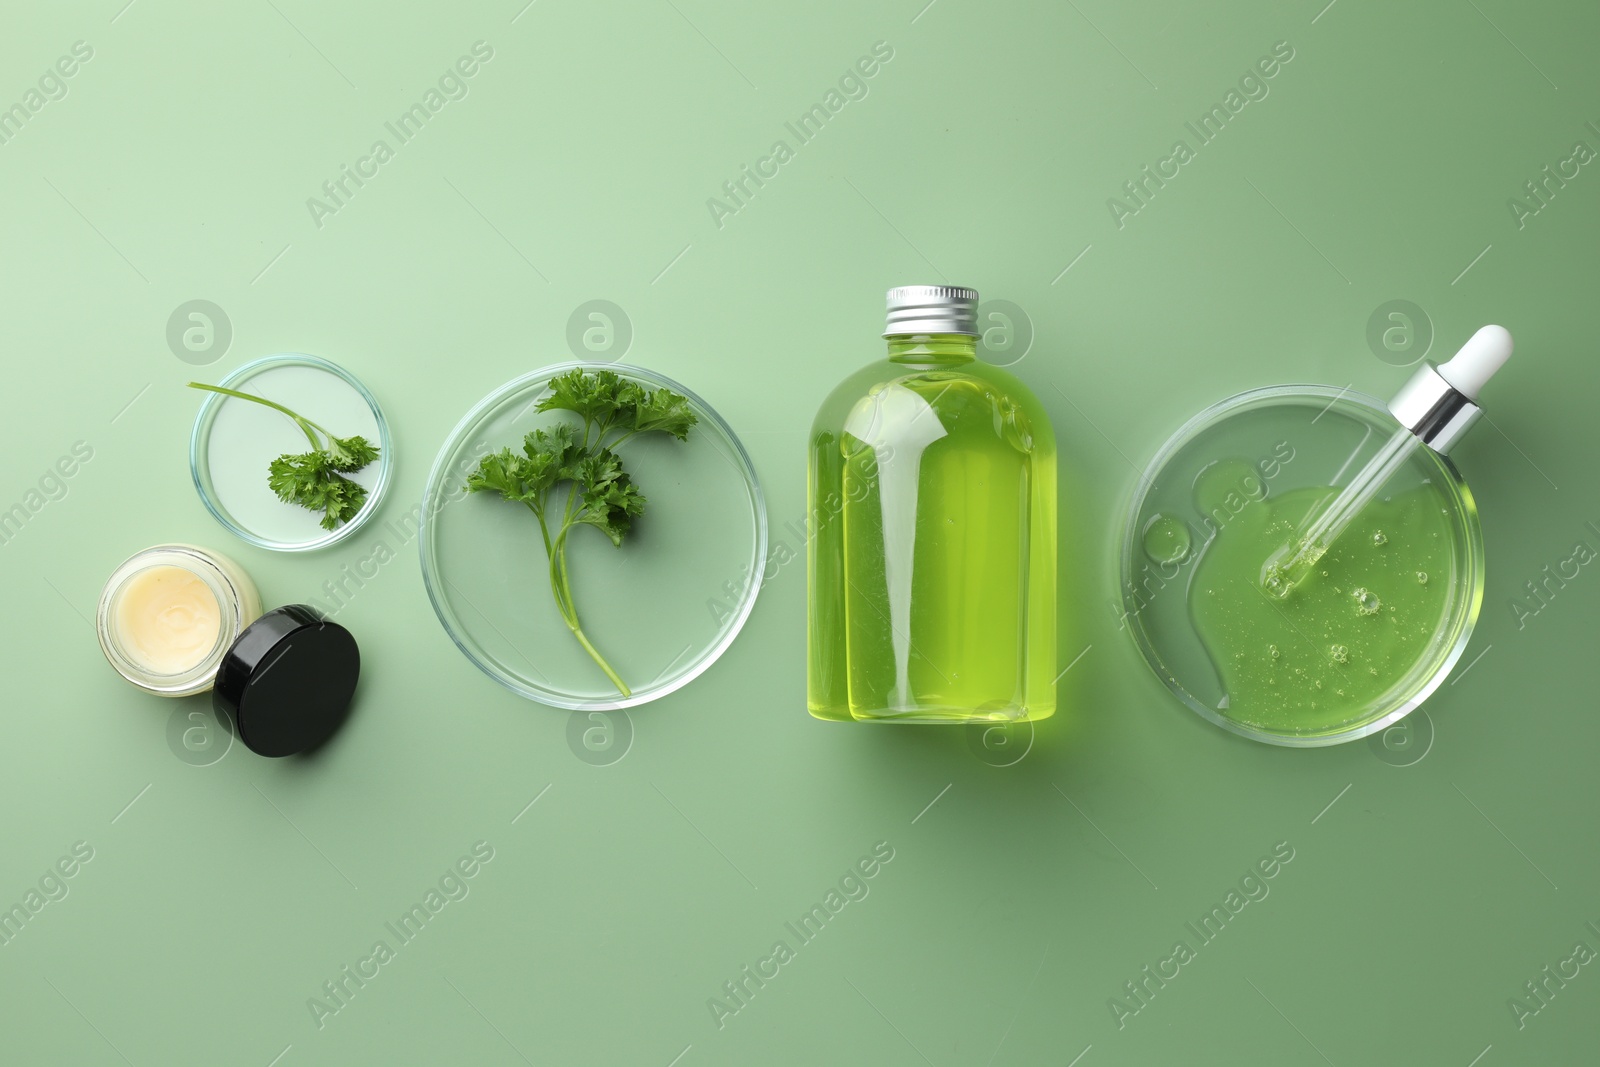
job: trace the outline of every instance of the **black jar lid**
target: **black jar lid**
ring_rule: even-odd
[[[224,655],[213,689],[213,705],[219,717],[231,718],[243,743],[258,754],[277,757],[308,751],[323,743],[340,727],[347,716],[360,671],[360,651],[351,633],[307,605],[289,605],[269,611],[245,628]]]

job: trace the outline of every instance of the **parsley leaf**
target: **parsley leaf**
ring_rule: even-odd
[[[680,440],[686,439],[689,429],[697,421],[685,398],[665,389],[658,389],[652,391],[636,405],[634,413],[634,428],[638,432],[655,430],[668,433]]]
[[[219,386],[190,382],[189,387],[255,402],[282,412],[297,424],[312,445],[312,452],[281,455],[269,464],[268,485],[281,501],[324,513],[319,524],[331,532],[355,517],[366,501],[368,489],[344,475],[360,471],[378,459],[381,450],[361,436],[338,438],[321,426],[281,405],[261,397]],[[319,440],[317,432],[326,440]]]
[[[508,448],[483,456],[465,483],[469,492],[490,492],[528,507],[538,519],[547,554],[553,596],[566,624],[590,656],[625,697],[632,692],[582,631],[572,596],[566,556],[567,537],[573,528],[587,524],[600,530],[619,548],[648,503],[623,466],[617,447],[639,433],[663,432],[683,442],[697,420],[686,398],[666,388],[650,390],[612,371],[577,368],[551,379],[549,394],[536,405],[536,411],[570,411],[582,419],[581,427],[564,422],[526,434],[520,456]],[[569,486],[564,497],[555,500],[563,483]]]
[[[339,438],[328,434],[328,445],[325,453],[329,456],[329,465],[333,470],[350,473],[363,469],[378,458],[379,449],[366,441],[364,437]]]
[[[551,394],[537,405],[536,410],[541,412],[558,409],[573,411],[588,420],[602,421],[614,416],[622,402],[617,395],[624,385],[639,388],[611,371],[586,372],[579,367],[556,377],[550,382]]]
[[[582,506],[573,517],[573,522],[593,525],[606,533],[615,546],[620,547],[624,538],[631,528],[631,519],[643,513],[647,500],[632,483],[630,476],[623,471],[618,457],[608,449],[602,449],[599,453],[586,457],[580,468],[580,480],[583,487]]]

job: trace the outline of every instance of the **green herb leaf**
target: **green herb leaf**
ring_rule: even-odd
[[[554,427],[552,431],[536,430],[525,436],[523,447],[532,476],[540,488],[547,488],[562,480],[574,480],[578,478],[578,466],[585,454],[585,448],[573,427],[564,423]]]
[[[557,377],[550,382],[551,395],[540,401],[535,410],[542,412],[557,409],[570,410],[589,420],[599,423],[608,422],[621,405],[617,392],[626,384],[615,372],[601,371],[590,373],[578,368]]]
[[[470,492],[497,492],[511,500],[530,502],[530,498],[536,498],[543,490],[530,488],[525,467],[527,460],[512,453],[508,447],[499,452],[482,457],[477,469],[468,476],[466,487]]]
[[[364,437],[359,436],[343,439],[329,435],[326,451],[330,458],[329,465],[335,470],[343,472],[355,472],[363,469],[378,458],[379,449],[366,441]]]
[[[618,457],[608,449],[603,449],[600,453],[586,457],[581,466],[582,506],[571,521],[592,525],[604,531],[615,546],[620,547],[631,526],[631,519],[643,514],[647,500],[631,482],[631,478],[623,471]]]
[[[367,491],[365,487],[345,477],[334,464],[329,453],[319,451],[302,454],[286,454],[272,461],[269,468],[269,486],[282,501],[324,513],[319,525],[331,531],[353,518],[366,499]]]
[[[659,431],[683,440],[697,420],[686,398],[666,388],[650,390],[609,370],[588,371],[578,367],[550,381],[551,393],[536,405],[537,411],[566,410],[574,412],[599,429],[601,436],[614,426],[633,433]]]
[[[686,398],[663,388],[651,391],[634,406],[633,427],[636,432],[658,431],[668,433],[681,441],[686,439],[689,429],[697,422],[697,418],[690,408]]]

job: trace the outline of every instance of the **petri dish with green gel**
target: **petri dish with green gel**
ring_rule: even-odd
[[[1227,399],[1189,420],[1158,453],[1136,487],[1121,548],[1121,620],[1156,675],[1194,712],[1232,732],[1274,744],[1303,747],[1337,744],[1382,730],[1415,708],[1444,681],[1464,650],[1481,605],[1483,581],[1482,533],[1472,495],[1448,458],[1418,447],[1298,584],[1281,600],[1263,591],[1263,564],[1384,447],[1397,425],[1379,400],[1346,390],[1306,385],[1255,390]]]
[[[494,680],[517,694],[559,708],[596,712],[631,707],[668,695],[701,675],[727,649],[749,616],[762,583],[793,554],[769,558],[765,501],[753,464],[731,427],[698,394],[654,371],[622,364],[568,362],[536,370],[491,392],[462,418],[436,455],[421,507],[419,547],[426,591],[445,631],[469,660]],[[535,411],[558,375],[577,369],[614,372],[649,389],[667,388],[685,397],[697,420],[683,442],[658,432],[632,437],[616,450],[647,503],[619,548],[601,530],[576,527],[566,544],[570,584],[583,631],[631,690],[624,696],[574,638],[553,599],[549,563],[538,523],[526,508],[490,493],[466,493],[465,480],[487,453],[519,448],[527,433],[577,419],[570,411]]]

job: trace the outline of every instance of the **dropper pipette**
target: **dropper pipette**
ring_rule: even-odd
[[[1450,360],[1439,367],[1427,361],[1388,404],[1401,427],[1326,508],[1316,514],[1301,533],[1266,560],[1259,579],[1262,589],[1277,600],[1286,597],[1311,571],[1337,539],[1419,446],[1426,446],[1443,455],[1483,413],[1476,403],[1479,390],[1509,358],[1513,349],[1513,338],[1503,326],[1485,325]]]

